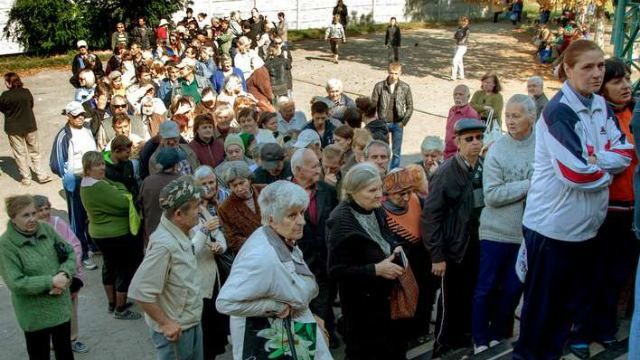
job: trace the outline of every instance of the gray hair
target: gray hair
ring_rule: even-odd
[[[426,136],[423,140],[421,144],[421,152],[423,153],[433,151],[438,151],[442,152],[444,148],[444,144],[442,139],[440,137],[436,136]]]
[[[530,83],[541,86],[541,88],[544,84],[544,81],[542,77],[538,76],[533,76],[529,78],[527,82]]]
[[[380,140],[372,140],[365,146],[364,151],[364,155],[365,159],[368,159],[370,150],[371,147],[376,146],[384,147],[386,150],[387,154],[390,160],[392,153],[390,146],[386,143]]]
[[[326,84],[326,88],[327,90],[332,89],[337,89],[341,91],[343,90],[343,84],[341,80],[334,78],[332,78],[328,80]]]
[[[295,169],[299,167],[303,167],[304,163],[304,156],[306,152],[310,152],[314,154],[313,150],[306,148],[298,148],[293,154],[290,160],[291,171],[295,176],[296,171]]]
[[[470,97],[470,90],[468,86],[463,84],[459,84],[461,85],[457,85],[454,89],[454,93],[457,88],[463,88],[465,91],[465,95],[466,97]]]
[[[215,176],[215,173],[213,168],[207,165],[201,165],[194,171],[194,175],[193,176],[195,181],[200,181],[212,175]]]
[[[306,209],[309,203],[309,196],[303,188],[291,182],[283,180],[279,180],[266,186],[260,193],[258,200],[263,224],[268,226],[270,217],[277,222],[282,221],[286,216],[288,211],[293,208]]]
[[[286,96],[279,96],[277,100],[277,106],[279,110],[282,107],[291,103],[293,103],[293,100]]]
[[[34,195],[33,198],[36,209],[37,209],[45,205],[50,207],[52,205],[51,204],[47,196],[41,195]]]
[[[378,181],[382,181],[380,175],[378,168],[373,164],[366,162],[365,162],[354,165],[348,172],[342,181],[342,189],[341,200],[347,200],[352,199],[352,195],[362,190],[366,187]]]
[[[521,105],[524,111],[524,115],[530,119],[530,123],[533,124],[536,120],[536,116],[537,112],[535,104],[533,100],[530,96],[521,94],[514,94],[508,101],[505,107],[511,105]]]
[[[253,175],[247,163],[244,161],[237,160],[239,161],[232,161],[227,163],[227,166],[221,174],[221,178],[222,182],[228,186],[235,179],[239,177],[252,181]]]

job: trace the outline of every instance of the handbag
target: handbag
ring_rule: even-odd
[[[499,139],[503,136],[503,132],[501,127],[498,123],[494,116],[494,110],[491,110],[488,115],[486,123],[486,128],[484,134],[484,147],[486,148],[490,147],[492,143],[493,143]]]
[[[245,332],[243,342],[242,359],[269,359],[292,360],[313,359],[315,356],[317,340],[317,324],[313,322],[307,323],[294,321],[289,317],[285,319],[258,317],[247,317],[245,320]],[[290,344],[296,344],[291,348]]]
[[[398,278],[391,291],[391,298],[390,302],[391,312],[391,319],[394,320],[412,318],[415,314],[417,307],[419,291],[417,282],[409,264],[406,264],[405,273]]]
[[[135,206],[133,202],[132,194],[126,192],[125,196],[127,197],[129,204],[128,215],[129,213],[129,227],[130,233],[134,236],[138,234],[141,224],[141,219]]]

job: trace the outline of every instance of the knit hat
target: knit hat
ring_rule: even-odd
[[[247,179],[252,180],[253,174],[248,164],[244,161],[229,161],[226,165],[220,176],[221,181],[228,186],[230,182],[239,177]]]
[[[385,193],[390,194],[402,192],[408,190],[412,188],[414,184],[414,180],[412,174],[408,170],[400,168],[396,168],[383,178],[383,189]]]
[[[440,137],[436,136],[426,136],[423,140],[421,144],[421,152],[438,151],[443,151],[444,146],[443,141]]]
[[[230,145],[237,145],[241,147],[244,154],[245,148],[242,138],[237,134],[229,134],[226,138],[224,142],[224,148],[225,152]]]
[[[195,184],[191,176],[184,176],[172,181],[163,188],[160,193],[159,198],[160,207],[163,209],[174,209],[179,207],[194,199],[199,199],[203,193],[203,190],[201,186]]]

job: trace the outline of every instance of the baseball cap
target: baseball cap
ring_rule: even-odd
[[[169,147],[160,148],[156,157],[156,162],[161,168],[161,170],[165,170],[170,168],[174,166],[179,162],[187,158],[182,151],[178,151],[178,149]]]
[[[81,103],[76,101],[72,101],[66,105],[63,111],[63,115],[68,115],[77,116],[83,113],[85,113],[85,109]]]
[[[86,47],[88,47],[87,42],[84,40],[79,40],[77,43],[77,48]]]
[[[195,60],[189,58],[185,58],[175,67],[180,69],[185,67],[188,66],[192,68],[195,68],[196,65]]]
[[[292,147],[299,148],[305,148],[313,144],[320,144],[321,140],[319,134],[315,130],[311,129],[306,129],[299,133],[297,140]]]
[[[263,169],[268,170],[272,170],[277,168],[279,162],[285,159],[285,153],[283,148],[279,144],[275,143],[266,143],[261,146],[260,155],[261,165]]]
[[[173,138],[179,137],[180,135],[177,123],[173,122],[175,121],[167,120],[169,121],[165,121],[160,124],[159,132],[160,138],[164,139]]]
[[[199,199],[204,192],[202,187],[195,184],[191,176],[184,176],[172,181],[163,188],[160,193],[159,198],[160,207],[163,209],[174,209],[179,207],[194,199]]]

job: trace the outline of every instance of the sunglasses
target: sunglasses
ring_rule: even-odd
[[[475,139],[475,140],[482,141],[484,138],[484,134],[480,134],[475,136],[468,136],[463,138],[465,142],[470,143]]]
[[[125,104],[113,104],[113,107],[116,108],[125,108],[128,106]]]

